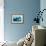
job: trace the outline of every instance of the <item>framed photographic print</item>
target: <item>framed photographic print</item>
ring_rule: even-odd
[[[12,15],[12,23],[14,24],[19,23],[17,24],[22,23],[23,23],[24,19],[23,20],[23,15]]]

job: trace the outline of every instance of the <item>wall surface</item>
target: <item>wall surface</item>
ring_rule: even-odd
[[[4,30],[5,40],[10,41],[17,41],[21,38],[25,36],[30,30],[31,32],[32,26],[32,22],[34,18],[35,17],[36,17],[35,11],[36,12],[38,12],[40,8],[40,0],[9,0],[11,1],[7,0],[4,0]],[[22,24],[12,24],[11,21],[11,16],[14,14],[24,14],[24,23]]]
[[[45,26],[46,28],[46,10],[44,10],[42,17],[43,17],[43,21],[44,22],[40,21],[40,25]],[[46,0],[40,0],[40,7],[41,11],[44,9],[46,9]]]
[[[4,2],[3,1],[5,0],[0,0],[0,42],[4,41]]]
[[[43,12],[42,18],[43,16],[43,21],[44,22],[40,21],[40,25],[44,26],[45,28],[46,26],[46,10]],[[46,9],[46,4],[46,0],[40,0],[40,10],[43,11],[41,10]],[[45,38],[46,40],[46,36],[45,34]],[[46,41],[45,39],[45,43],[46,45]]]

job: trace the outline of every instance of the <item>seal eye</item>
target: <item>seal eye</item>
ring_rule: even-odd
[[[30,38],[28,38],[28,41],[30,41]]]
[[[31,36],[30,37],[31,39]]]

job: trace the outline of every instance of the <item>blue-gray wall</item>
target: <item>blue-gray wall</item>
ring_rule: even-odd
[[[35,14],[38,10],[39,12],[40,6],[40,0],[4,0],[4,29],[5,35],[4,33],[5,37],[5,40],[12,41],[16,41],[23,37],[31,30],[32,26],[32,22],[34,17],[36,17],[36,14]],[[11,24],[11,16],[14,14],[24,14],[24,23],[22,24]]]
[[[43,12],[42,18],[43,16],[43,21],[44,22],[40,21],[40,25],[45,26],[46,28],[46,10]],[[41,10],[46,9],[46,4],[46,0],[41,0],[40,3],[40,10],[43,11]]]
[[[40,25],[45,26],[46,28],[46,11],[44,12],[43,12],[42,18],[43,16],[43,21],[44,22],[40,21]],[[46,0],[41,0],[40,3],[40,10],[43,11],[41,10],[46,9]],[[46,41],[45,39],[45,43],[46,45]],[[45,36],[46,36],[46,35],[45,34]],[[46,40],[46,37],[45,38]]]

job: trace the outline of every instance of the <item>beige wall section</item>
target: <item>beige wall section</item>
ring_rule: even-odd
[[[44,46],[44,30],[42,29],[37,29],[39,30],[35,30],[35,39],[36,37],[35,42],[35,46]]]
[[[32,46],[44,46],[44,44],[46,43],[45,39],[46,40],[45,36],[46,38],[46,29],[43,27],[39,25],[35,25],[33,26],[32,27],[32,33],[34,36],[34,40]]]

